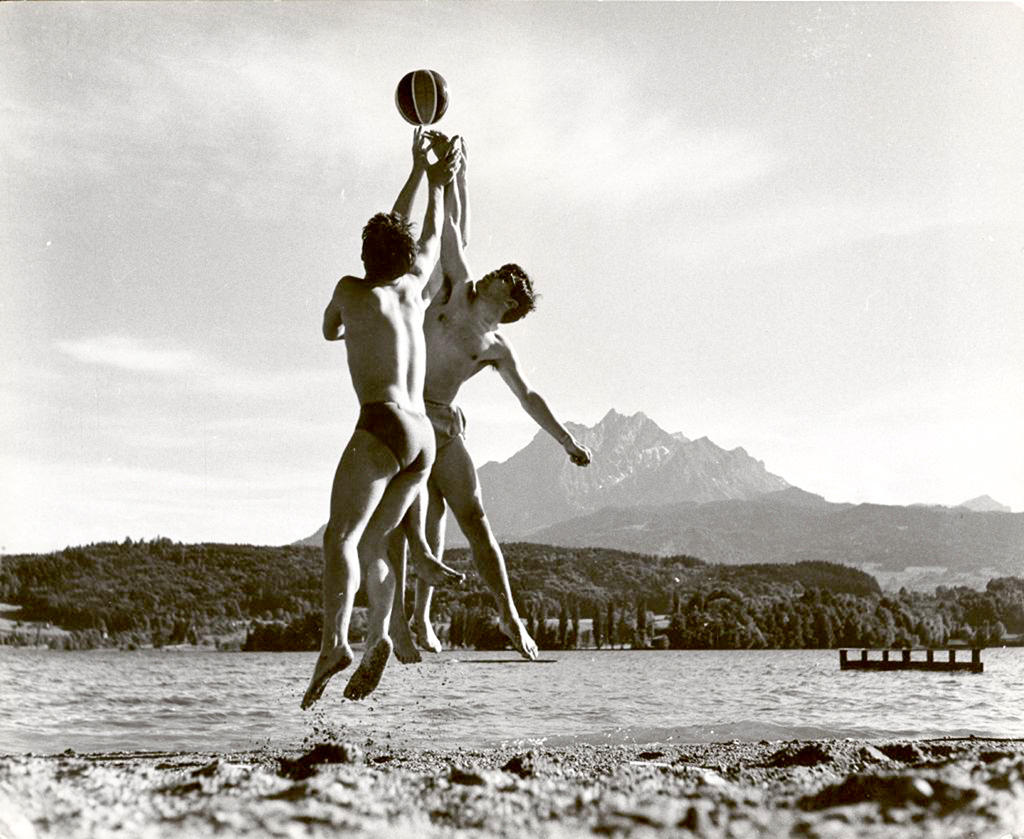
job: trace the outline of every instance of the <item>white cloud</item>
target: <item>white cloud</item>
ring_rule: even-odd
[[[193,353],[184,350],[162,349],[145,346],[136,339],[126,336],[108,335],[91,337],[70,341],[58,341],[55,346],[62,352],[83,363],[104,366],[145,373],[176,374],[195,369],[199,363]]]
[[[913,235],[931,229],[969,220],[934,216],[916,207],[894,203],[863,204],[835,202],[763,207],[757,211],[687,228],[680,238],[679,253],[688,263],[721,267],[768,263],[807,253],[823,251],[880,236],[896,237]]]
[[[318,391],[343,389],[345,378],[343,367],[264,371],[233,367],[218,360],[186,349],[171,349],[152,346],[132,336],[120,335],[105,335],[55,342],[58,350],[82,363],[137,373],[179,378],[191,388],[198,388],[209,394],[237,397],[260,398],[284,398]]]
[[[509,186],[520,182],[531,194],[539,187],[556,188],[561,200],[576,206],[582,200],[646,201],[656,203],[700,198],[746,186],[766,177],[783,165],[780,154],[752,135],[733,130],[696,129],[679,123],[669,115],[640,116],[626,111],[611,111],[597,121],[558,125],[547,119],[533,120],[511,137],[484,128],[474,147],[489,149],[481,192],[507,193]]]

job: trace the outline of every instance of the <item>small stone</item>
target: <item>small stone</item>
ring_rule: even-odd
[[[893,760],[910,765],[921,763],[925,761],[925,756],[917,744],[910,742],[896,742],[898,743],[885,744],[879,747],[880,751]]]
[[[783,768],[795,766],[815,766],[830,762],[834,759],[826,746],[818,743],[810,743],[797,748],[796,744],[788,744],[779,750],[766,761],[765,766],[779,768]]]
[[[522,778],[534,777],[537,775],[538,763],[536,752],[532,750],[521,754],[514,756],[502,766],[502,770],[518,776]]]
[[[706,786],[718,789],[726,789],[730,788],[730,784],[719,774],[711,770],[704,770],[699,776],[701,783]]]
[[[357,745],[350,743],[322,743],[315,746],[297,759],[293,760],[286,758],[279,759],[278,775],[295,780],[302,780],[311,776],[317,772],[320,765],[327,764],[348,764],[360,762],[363,757],[363,752]]]
[[[467,786],[487,786],[487,780],[484,775],[474,768],[468,768],[464,769],[456,766],[451,766],[449,773],[449,779],[452,783]]]
[[[890,763],[890,758],[872,745],[865,745],[860,750],[859,755],[862,760],[868,763],[879,763],[883,764]]]

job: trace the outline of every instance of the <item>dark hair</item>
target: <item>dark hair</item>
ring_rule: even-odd
[[[501,319],[501,323],[512,323],[522,318],[530,312],[536,310],[536,301],[540,295],[535,294],[531,279],[520,266],[510,263],[502,266],[486,275],[481,279],[485,279],[495,276],[502,278],[510,278],[513,282],[510,293],[516,303],[515,307],[509,309]]]
[[[417,253],[417,245],[413,236],[411,223],[399,213],[378,213],[369,220],[362,231],[362,249],[361,256],[368,279],[394,279],[407,273],[412,269]]]

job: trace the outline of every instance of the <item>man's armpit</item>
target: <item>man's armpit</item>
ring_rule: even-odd
[[[449,302],[453,289],[453,281],[451,277],[447,272],[443,272],[442,277],[442,284],[437,296],[441,303],[445,303]]]

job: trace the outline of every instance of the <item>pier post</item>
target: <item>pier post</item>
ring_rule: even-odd
[[[909,663],[911,651],[908,649],[902,649],[902,663]]]
[[[861,653],[861,661],[867,661],[868,655],[868,650],[862,648]]]
[[[841,648],[840,653],[840,669],[847,669],[847,650]]]
[[[883,662],[888,662],[889,660],[889,651],[890,650],[886,649],[882,651],[883,658],[882,659]]]
[[[951,663],[955,662],[956,658],[956,652],[954,648],[950,648],[948,651],[948,661]]]
[[[934,650],[929,648],[926,655],[926,659],[928,663],[934,663]]]

